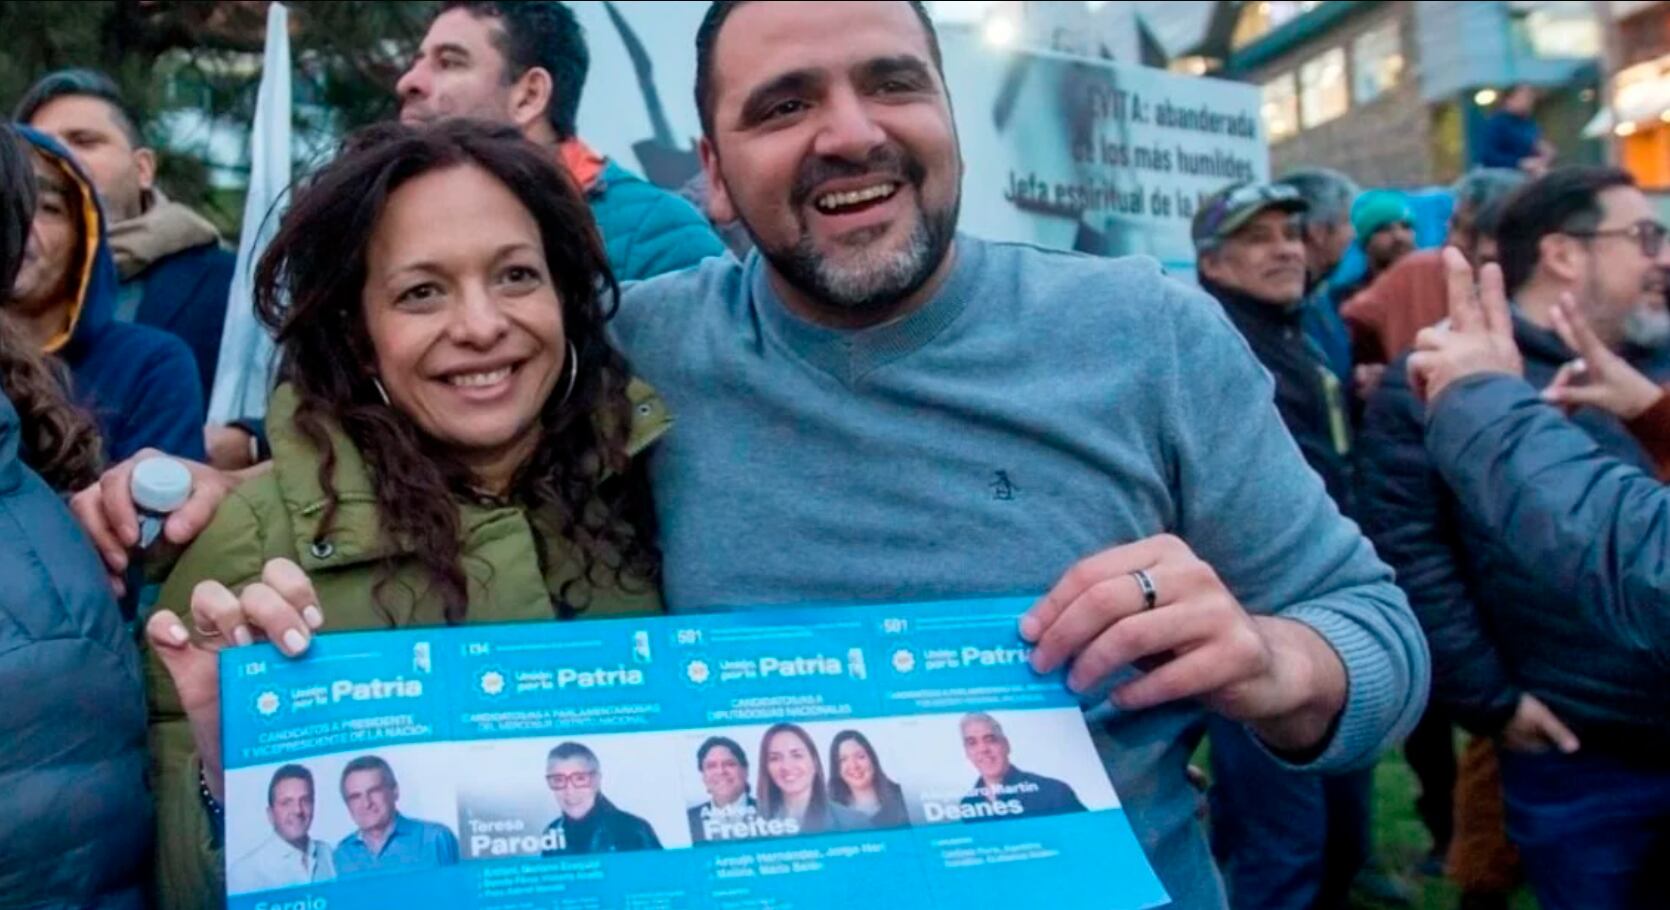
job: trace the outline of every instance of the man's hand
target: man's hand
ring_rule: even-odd
[[[1501,734],[1503,746],[1514,751],[1530,753],[1541,753],[1553,748],[1565,754],[1575,753],[1581,747],[1578,738],[1547,706],[1530,694],[1522,694],[1513,717]]]
[[[155,449],[143,449],[128,459],[105,471],[98,481],[75,494],[70,500],[70,509],[97,549],[110,575],[112,585],[119,597],[125,590],[122,578],[129,564],[128,550],[137,544],[139,537],[138,518],[131,491],[131,477],[136,466],[143,460],[165,454]],[[186,466],[192,477],[192,491],[188,501],[168,517],[162,535],[171,543],[183,546],[191,541],[207,526],[219,504],[242,478],[190,460],[176,459]]]
[[[1476,286],[1470,265],[1457,249],[1447,246],[1442,253],[1446,265],[1447,299],[1450,317],[1447,326],[1425,328],[1418,335],[1408,365],[1410,382],[1417,395],[1430,404],[1454,381],[1484,372],[1523,376],[1523,361],[1513,337],[1513,327],[1500,268],[1494,263],[1483,266]]]
[[[190,603],[191,620],[196,630],[195,636],[171,609],[158,608],[146,622],[146,637],[172,680],[189,721],[206,784],[217,800],[223,800],[223,764],[220,735],[222,727],[218,685],[218,652],[226,647],[247,645],[257,640],[272,640],[287,656],[298,656],[310,646],[313,632],[323,627],[324,618],[309,578],[294,562],[276,558],[265,565],[261,581],[247,585],[237,596],[218,582],[206,581],[194,588]]]
[[[255,462],[253,448],[254,438],[245,430],[234,425],[211,424],[205,427],[205,447],[210,465],[224,471],[233,471],[251,467]]]
[[[1084,692],[1126,665],[1139,665],[1147,672],[1115,690],[1111,700],[1122,709],[1134,710],[1195,697],[1219,714],[1246,723],[1274,749],[1291,752],[1309,751],[1321,742],[1346,702],[1345,670],[1336,653],[1319,634],[1302,624],[1274,617],[1249,615],[1216,575],[1183,541],[1171,536],[1160,536],[1104,551],[1077,563],[1021,620],[1021,636],[1035,644],[1031,666],[1046,673],[1071,660],[1068,686]],[[1156,592],[1154,609],[1146,609],[1143,590],[1132,573],[1146,571]]]
[[[1383,378],[1386,368],[1386,364],[1358,364],[1353,369],[1353,384],[1356,395],[1362,401],[1368,401],[1378,389]]]
[[[1569,409],[1585,406],[1599,408],[1627,421],[1636,419],[1652,407],[1666,394],[1665,390],[1636,370],[1625,360],[1606,346],[1595,334],[1573,298],[1564,293],[1552,314],[1555,329],[1568,346],[1578,353],[1580,359],[1564,365],[1541,395],[1545,400]]]

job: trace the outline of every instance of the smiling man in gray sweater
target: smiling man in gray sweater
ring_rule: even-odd
[[[665,597],[672,610],[1039,594],[1017,626],[1041,672],[1065,665],[1138,838],[1178,908],[1221,908],[1225,901],[1184,771],[1209,711],[1244,724],[1272,754],[1304,771],[1364,767],[1412,726],[1425,703],[1430,667],[1423,637],[1403,596],[1356,527],[1340,515],[1276,414],[1271,381],[1214,301],[1143,259],[1107,260],[956,234],[961,161],[932,25],[921,3],[714,3],[698,35],[697,93],[714,217],[743,222],[759,249],[743,263],[725,258],[629,287],[612,330],[636,371],[660,389],[678,419],[648,463],[661,524]],[[120,503],[126,466],[77,498],[76,510],[103,551],[121,551],[109,528],[132,526]],[[194,501],[171,519],[170,539],[190,539],[228,486],[201,469]]]
[[[1183,771],[1208,710],[1245,723],[1276,756],[1317,772],[1365,765],[1411,727],[1425,701],[1430,666],[1421,633],[1391,574],[1306,465],[1272,405],[1271,381],[1213,301],[1142,259],[1110,260],[978,240],[955,232],[962,168],[932,25],[917,2],[828,4],[715,2],[698,36],[697,95],[715,215],[744,223],[759,249],[742,264],[728,258],[629,288],[613,328],[634,369],[663,393],[678,421],[649,462],[663,535],[666,599],[674,611],[798,602],[886,601],[1042,593],[1020,625],[1041,670],[1067,662],[1136,833],[1178,907],[1221,907],[1224,901]]]

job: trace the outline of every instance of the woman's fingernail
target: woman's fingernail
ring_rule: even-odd
[[[232,637],[234,642],[239,646],[246,646],[253,643],[253,636],[247,626],[239,625],[233,629]]]
[[[285,632],[282,639],[286,651],[292,655],[298,654],[306,648],[307,640],[301,631],[293,628]]]
[[[310,628],[317,630],[323,626],[323,617],[321,612],[316,605],[308,605],[302,612],[304,620]]]
[[[1036,641],[1039,633],[1039,622],[1037,618],[1029,613],[1021,617],[1019,624],[1019,633],[1024,640],[1031,641]]]
[[[168,637],[177,645],[185,645],[189,640],[189,633],[183,625],[179,624],[173,624],[168,630]]]

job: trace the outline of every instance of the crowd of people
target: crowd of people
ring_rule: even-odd
[[[1431,868],[1448,868],[1469,907],[1504,906],[1524,874],[1546,907],[1645,907],[1654,860],[1670,848],[1662,837],[1666,706],[1661,696],[1666,641],[1637,623],[1665,607],[1662,488],[1670,361],[1663,297],[1670,252],[1646,197],[1617,169],[1572,167],[1535,178],[1516,171],[1482,169],[1458,180],[1446,248],[1387,257],[1366,249],[1412,217],[1383,191],[1359,192],[1346,176],[1313,170],[1220,193],[1194,221],[1201,285],[1220,302],[1276,381],[1276,405],[1306,459],[1396,572],[1433,653],[1433,698],[1404,748],[1422,789],[1416,808],[1433,841]],[[1249,907],[1339,906],[1363,879],[1370,842],[1368,777],[1291,775],[1230,729],[1212,731],[1214,842],[1234,905]],[[1326,284],[1354,233],[1375,276],[1359,289]],[[1339,371],[1326,353],[1336,318],[1350,340],[1351,371]],[[1457,724],[1472,736],[1459,763],[1454,750]]]
[[[262,639],[298,656],[318,633],[461,623],[546,621],[779,604],[931,600],[1043,591],[1017,624],[1039,672],[1064,668],[1143,849],[1177,908],[1336,908],[1373,877],[1370,799],[1375,762],[1401,743],[1422,785],[1418,811],[1467,907],[1503,906],[1523,878],[1546,910],[1654,907],[1670,865],[1670,394],[1666,229],[1624,171],[1550,165],[1547,149],[1502,125],[1505,166],[1458,180],[1445,249],[1415,252],[1408,200],[1318,168],[1223,189],[1193,219],[1198,275],[1169,276],[1147,258],[1108,259],[985,240],[958,232],[962,160],[933,24],[922,3],[791,4],[720,1],[711,4],[695,41],[706,212],[590,149],[574,125],[589,60],[574,14],[559,2],[444,2],[399,86],[400,120],[359,131],[300,185],[256,271],[254,304],[281,357],[265,419],[205,425],[232,265],[212,227],[156,187],[154,153],[108,78],[80,69],[43,77],[0,136],[0,675],[10,696],[0,726],[0,906],[213,907],[226,896],[218,651]],[[142,561],[131,473],[156,451],[187,462],[194,487]],[[549,755],[565,832],[628,828],[594,786],[598,757],[579,747]],[[766,769],[749,795],[746,753],[716,741],[698,759],[704,780],[779,814],[787,797]],[[876,756],[863,737],[830,750],[829,816],[892,812],[885,787],[859,801],[842,788],[848,751]],[[275,832],[311,820],[312,781],[292,772],[267,793]],[[996,722],[964,744],[984,780],[1015,773]],[[299,854],[304,865],[375,864],[392,841],[382,840]],[[393,772],[366,765],[360,814],[393,816]],[[1209,736],[1208,825],[1188,763]],[[1370,264],[1361,283],[1330,281],[1354,243]],[[816,745],[786,724],[776,739],[821,766]],[[741,227],[754,251],[733,257],[714,226]],[[153,609],[130,615],[146,580],[160,582]]]

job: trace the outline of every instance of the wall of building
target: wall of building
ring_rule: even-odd
[[[1391,2],[1372,5],[1329,31],[1299,45],[1242,77],[1261,85],[1285,73],[1295,72],[1306,62],[1338,46],[1346,49],[1348,83],[1356,62],[1352,57],[1352,44],[1358,36],[1395,20],[1399,25],[1405,64],[1397,86],[1362,105],[1353,97],[1345,113],[1325,123],[1301,130],[1297,135],[1272,144],[1272,172],[1276,174],[1301,166],[1326,166],[1345,172],[1366,186],[1424,187],[1442,179],[1435,171],[1431,153],[1432,113],[1421,97],[1419,73],[1421,67],[1415,30],[1413,2]]]

